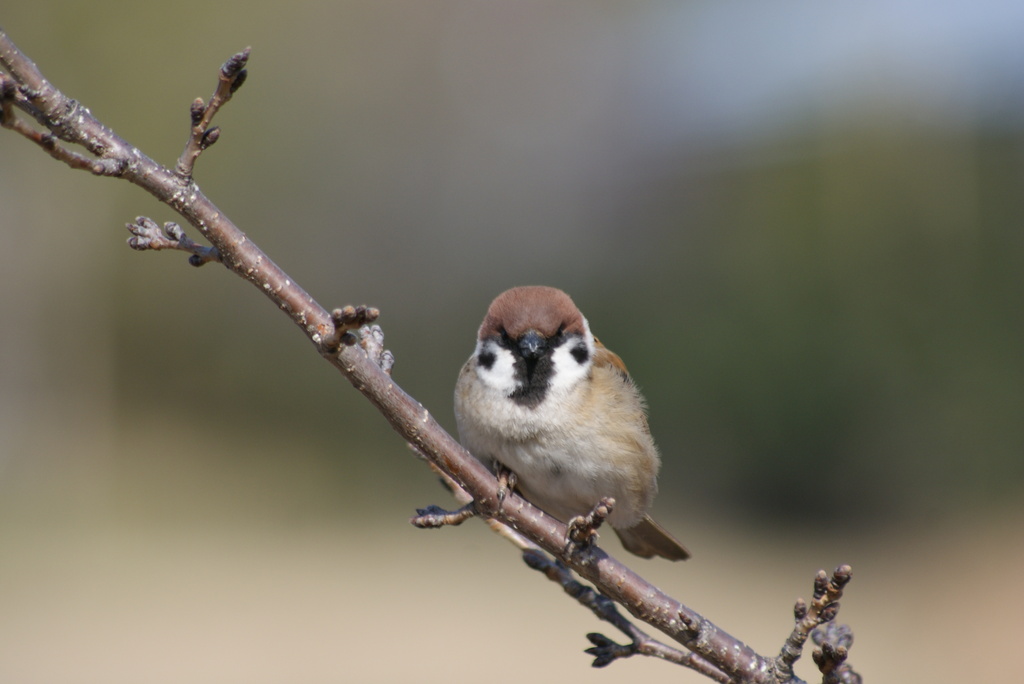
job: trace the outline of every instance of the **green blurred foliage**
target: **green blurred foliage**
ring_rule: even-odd
[[[933,515],[957,507],[1019,496],[1024,468],[1022,325],[1018,312],[1024,284],[1024,243],[1021,239],[1021,136],[997,131],[878,131],[879,122],[866,122],[800,140],[801,155],[770,154],[776,161],[726,171],[707,181],[714,187],[707,228],[720,236],[704,257],[713,265],[677,322],[678,329],[661,337],[676,341],[684,389],[674,395],[692,417],[684,431],[699,435],[695,450],[707,449],[714,457],[700,462],[714,473],[722,494],[755,515],[768,511],[800,520],[811,503],[821,520],[880,520],[902,515]]]

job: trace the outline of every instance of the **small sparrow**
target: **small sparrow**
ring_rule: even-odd
[[[615,503],[608,520],[627,550],[646,559],[657,555],[674,561],[689,558],[689,552],[647,514],[655,495],[660,459],[647,424],[644,402],[620,358],[606,348],[592,335],[587,321],[566,293],[550,286],[515,287],[499,295],[491,304],[479,330],[475,351],[460,372],[455,391],[455,414],[461,442],[469,451],[496,470],[508,470],[515,476],[516,488],[532,503],[566,523],[589,513],[604,497],[613,497]]]

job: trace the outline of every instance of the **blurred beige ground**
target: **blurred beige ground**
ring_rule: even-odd
[[[161,501],[160,473],[142,472],[122,485],[136,497],[115,521],[95,510],[49,520],[42,502],[6,512],[0,531],[0,681],[25,684],[60,682],[117,684],[139,682],[402,682],[495,681],[703,681],[662,662],[635,659],[592,671],[583,636],[591,630],[614,634],[520,561],[512,548],[476,523],[436,532],[414,530],[405,521],[414,506],[446,500],[427,475],[405,502],[386,494],[349,511],[333,524],[268,522],[275,514],[255,505],[217,513],[253,476],[244,463],[215,477],[227,485],[222,491],[208,490],[209,471],[194,461],[181,464],[180,502]],[[743,532],[710,519],[676,519],[669,522],[696,554],[685,564],[636,561],[635,567],[663,588],[763,652],[775,652],[789,630],[792,601],[808,594],[814,571],[849,561],[855,572],[839,616],[856,630],[852,660],[868,682],[999,681],[1018,639],[1024,591],[1015,579],[1024,556],[1020,541],[1024,523],[1019,513],[893,531],[884,537],[815,538],[793,534]],[[178,434],[149,431],[138,440],[178,442]],[[405,459],[404,468],[423,469],[397,447],[381,459]],[[223,446],[213,435],[203,435],[212,450]],[[279,514],[285,498],[270,499]],[[814,680],[804,661],[801,674]]]

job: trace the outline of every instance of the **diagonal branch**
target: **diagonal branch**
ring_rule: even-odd
[[[159,164],[106,127],[85,108],[53,87],[1,29],[0,62],[9,74],[2,84],[3,124],[25,135],[20,124],[10,123],[16,108],[28,114],[58,139],[95,155],[97,166],[84,163],[85,154],[69,150],[53,155],[76,168],[103,169],[142,188],[173,209],[210,241],[223,266],[253,284],[301,329],[317,351],[378,409],[393,428],[437,471],[471,499],[475,512],[510,532],[507,536],[524,540],[546,551],[594,585],[605,596],[627,609],[632,615],[674,639],[728,679],[754,683],[798,680],[781,678],[774,659],[760,654],[664,592],[594,545],[568,553],[566,549],[567,527],[500,484],[493,474],[446,432],[422,405],[400,388],[388,374],[393,358],[383,348],[379,328],[360,328],[356,337],[351,328],[362,317],[365,324],[367,311],[332,315],[261,251],[194,183],[190,174],[200,151],[211,143],[210,119],[242,82],[248,50],[231,58],[221,70],[219,84],[209,104],[192,106],[192,133],[175,170]]]
[[[631,639],[628,645],[619,644],[598,633],[586,635],[594,646],[585,652],[594,656],[593,667],[604,667],[617,659],[639,654],[658,658],[693,669],[718,682],[731,682],[731,678],[695,653],[682,651],[658,641],[629,621],[607,597],[575,580],[570,570],[562,563],[554,560],[535,544],[507,526],[492,518],[485,520],[492,530],[520,549],[525,563],[561,586],[566,593],[588,608],[600,619],[610,623]],[[472,508],[472,498],[449,477],[438,469],[411,444],[412,451],[436,472],[457,502],[464,504],[460,511]],[[423,514],[435,511],[418,510],[419,515],[410,521],[418,527],[433,527],[422,523]],[[460,524],[456,522],[443,521],[442,524]]]

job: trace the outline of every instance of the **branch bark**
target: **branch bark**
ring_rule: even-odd
[[[381,329],[361,327],[377,318],[376,309],[348,307],[328,312],[269,258],[199,188],[191,176],[197,158],[220,136],[220,129],[209,126],[214,114],[238,90],[245,78],[249,48],[231,57],[219,71],[218,85],[208,103],[198,100],[190,106],[192,125],[185,148],[173,169],[159,164],[97,120],[85,107],[53,87],[29,58],[0,29],[0,62],[9,74],[0,74],[0,124],[42,146],[49,154],[71,166],[100,175],[118,177],[139,186],[175,210],[210,242],[212,247],[197,245],[174,223],[161,228],[145,217],[128,226],[134,236],[128,241],[135,249],[175,249],[190,252],[194,266],[215,260],[254,285],[301,329],[317,351],[375,406],[394,429],[445,479],[467,507],[452,518],[439,517],[442,523],[465,519],[467,512],[475,513],[527,550],[529,564],[559,582],[602,617],[623,630],[633,641],[632,646],[621,646],[597,634],[592,640],[598,665],[639,652],[690,666],[715,680],[758,683],[798,681],[791,669],[809,633],[808,620],[800,624],[779,658],[763,656],[650,583],[596,546],[567,551],[567,527],[508,489],[434,420],[429,411],[392,381],[389,372],[393,357],[384,349]],[[618,611],[610,611],[607,598],[685,647],[689,654],[659,643],[630,624]],[[837,670],[836,649],[829,646],[822,670],[829,677]],[[591,582],[599,593],[573,584],[566,567]],[[15,108],[26,113],[46,130],[41,132],[16,116]],[[814,618],[834,618],[835,610],[823,605]],[[558,562],[539,554],[541,548]]]

